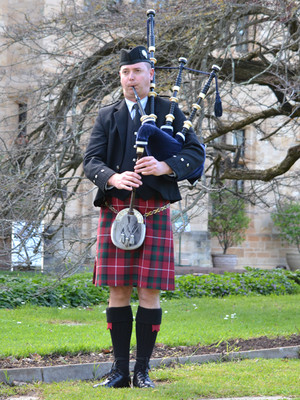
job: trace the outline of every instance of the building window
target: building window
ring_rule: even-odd
[[[27,104],[25,103],[18,103],[18,137],[22,136],[23,137],[27,135]]]
[[[243,130],[237,130],[232,133],[232,143],[237,149],[235,156],[234,165],[235,168],[244,169],[244,164],[243,160],[245,156],[245,131]],[[235,180],[235,185],[236,191],[240,192],[244,192],[244,181],[242,180],[237,180],[236,182]]]
[[[232,139],[233,143],[232,144],[236,146],[236,147],[240,149],[240,157],[244,157],[245,153],[245,131],[243,130],[236,130],[238,131],[233,131]]]
[[[27,105],[26,103],[18,103],[18,127],[17,136],[15,140],[15,144],[18,146],[23,147],[21,146],[26,146],[28,142],[27,133]]]
[[[43,254],[44,250],[43,235],[43,223],[29,223],[25,221],[13,221],[12,224],[11,253],[11,270],[18,269],[26,269],[28,270],[36,268],[43,270]]]
[[[214,143],[218,145],[221,145],[226,144],[226,135],[221,135],[223,136],[220,136],[214,139],[213,142]]]

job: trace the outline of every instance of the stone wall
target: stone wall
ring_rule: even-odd
[[[190,232],[185,232],[179,235],[174,235],[174,244],[175,264],[179,266],[188,266],[199,267],[199,269],[211,267],[210,244],[210,240],[207,231],[194,231]]]
[[[252,210],[251,217],[251,222],[246,234],[246,240],[239,246],[230,248],[227,252],[229,254],[236,254],[238,257],[238,263],[237,268],[245,267],[246,266],[267,269],[271,269],[280,266],[287,266],[286,257],[286,252],[297,251],[296,248],[281,240],[277,231],[272,222],[270,213],[256,210],[253,206]],[[211,239],[211,253],[219,253],[223,251],[219,246],[216,238]]]

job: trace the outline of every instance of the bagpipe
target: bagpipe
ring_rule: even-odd
[[[154,73],[150,88],[149,96],[150,104],[150,115],[146,114],[141,104],[141,101],[134,87],[132,87],[141,116],[141,126],[138,130],[136,138],[136,144],[137,160],[145,154],[154,156],[159,161],[163,161],[179,153],[183,148],[188,131],[192,128],[194,119],[197,113],[202,107],[201,105],[206,96],[212,82],[215,78],[216,86],[215,115],[218,117],[222,115],[222,108],[221,101],[218,90],[217,73],[221,70],[217,65],[213,65],[210,73],[196,70],[186,67],[187,60],[183,57],[179,58],[179,67],[156,67],[155,50],[154,20],[155,10],[147,10],[147,44],[152,68],[154,69]],[[111,228],[111,239],[115,246],[124,250],[133,250],[141,246],[144,240],[146,232],[146,227],[144,221],[144,217],[134,207],[135,196],[136,190],[133,188],[131,195],[130,204],[129,208],[124,209],[117,214]],[[182,79],[182,75],[184,70],[208,75],[208,79],[198,96],[197,101],[192,105],[192,109],[188,119],[184,121],[181,131],[174,134],[174,130],[172,125],[175,118],[174,114],[175,108],[178,102],[178,93],[180,89]],[[172,89],[173,93],[170,99],[170,108],[164,125],[157,127],[156,123],[155,106],[155,98],[157,94],[155,91],[155,69],[178,69],[176,81]],[[191,184],[195,184],[203,173],[205,157],[204,158],[194,171],[188,175],[181,178],[180,180],[188,180]],[[203,149],[205,155],[205,147],[203,143],[200,143]]]
[[[146,115],[140,103],[140,99],[137,95],[136,91],[134,91],[136,99],[141,115],[141,126],[137,133],[136,143],[137,147],[143,147],[147,155],[152,155],[159,161],[163,161],[170,157],[179,153],[182,149],[185,141],[185,137],[189,130],[193,126],[193,122],[197,113],[203,107],[201,105],[205,98],[213,80],[215,79],[216,87],[216,95],[214,111],[216,117],[222,116],[222,106],[218,88],[218,84],[217,75],[221,68],[216,65],[213,65],[210,73],[197,70],[186,67],[187,59],[183,57],[179,58],[179,67],[156,67],[155,50],[154,20],[155,12],[153,9],[147,11],[147,44],[154,75],[150,87],[149,97],[150,99],[150,115]],[[208,79],[198,96],[197,100],[192,106],[191,112],[187,120],[185,120],[181,131],[174,135],[173,130],[174,112],[178,99],[178,95],[182,80],[182,75],[184,70],[208,75]],[[166,123],[158,128],[155,123],[156,117],[154,110],[155,97],[157,96],[155,89],[156,85],[155,80],[155,69],[178,69],[178,72],[175,84],[172,89],[173,93],[170,99],[170,108],[169,112],[166,116]],[[205,156],[202,163],[190,174],[181,178],[180,180],[187,180],[194,185],[203,173]],[[205,155],[205,145],[201,143],[204,153]]]

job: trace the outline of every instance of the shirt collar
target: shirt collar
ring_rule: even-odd
[[[132,112],[132,108],[136,103],[132,101],[127,99],[126,97],[125,100],[125,101],[127,105],[128,109],[130,113]],[[144,110],[145,110],[145,109],[147,102],[148,98],[147,96],[140,100],[141,102],[141,104]]]

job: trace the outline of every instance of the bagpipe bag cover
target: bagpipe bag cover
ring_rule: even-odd
[[[183,147],[184,141],[181,135],[172,136],[172,132],[170,129],[170,133],[163,130],[157,127],[153,121],[147,121],[140,127],[137,133],[137,142],[143,142],[147,143],[145,147],[146,154],[155,157],[159,161],[163,161],[179,153]],[[192,184],[200,178],[203,172],[204,168],[204,162],[203,162],[190,174],[179,179],[184,180],[186,179]],[[203,148],[205,154],[205,147],[202,143],[201,145]]]

